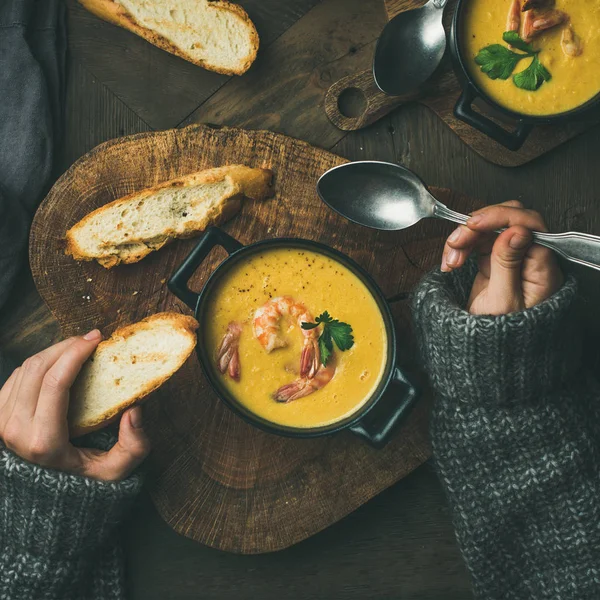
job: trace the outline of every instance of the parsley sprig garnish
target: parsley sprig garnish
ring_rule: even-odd
[[[508,79],[520,61],[526,58],[534,58],[529,66],[522,71],[513,75],[512,79],[515,86],[528,91],[536,91],[544,82],[551,80],[551,75],[539,60],[538,54],[541,50],[536,50],[528,43],[521,39],[517,32],[511,31],[503,33],[503,40],[513,48],[524,52],[519,54],[500,44],[495,44],[482,48],[475,58],[475,62],[480,66],[482,72],[492,79]]]
[[[315,322],[302,322],[301,327],[305,330],[316,329],[319,325],[323,325],[323,329],[318,341],[322,365],[325,367],[334,350],[333,343],[337,346],[340,351],[345,351],[351,348],[355,342],[352,333],[352,327],[348,324],[332,318],[326,310],[315,319]]]

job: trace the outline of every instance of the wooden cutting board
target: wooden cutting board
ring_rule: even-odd
[[[441,221],[429,221],[403,232],[377,232],[353,225],[330,211],[319,201],[314,186],[323,171],[346,160],[300,141],[269,132],[193,126],[185,129],[135,135],[104,143],[76,162],[56,183],[34,217],[30,240],[30,262],[37,288],[67,336],[99,327],[108,336],[116,327],[164,310],[191,312],[167,290],[165,282],[191,250],[196,240],[178,241],[134,265],[124,265],[108,271],[95,263],[77,263],[63,253],[63,233],[91,210],[126,194],[199,169],[238,162],[274,170],[276,197],[262,203],[247,201],[239,215],[223,227],[244,244],[269,237],[296,236],[322,241],[350,255],[374,276],[388,298],[408,292],[427,269],[438,263],[443,241],[451,226]],[[429,398],[427,390],[393,441],[384,450],[374,450],[349,433],[313,440],[292,440],[260,432],[236,417],[212,394],[195,356],[145,404],[146,426],[152,442],[149,489],[157,509],[168,524],[179,533],[220,550],[242,553],[258,553],[279,550],[306,538],[337,521],[417,467],[431,455],[426,433]],[[400,363],[417,369],[406,301],[392,303],[398,332]],[[433,193],[454,208],[465,213],[476,206],[466,196],[436,188]],[[224,254],[215,253],[192,278],[192,289],[199,289]]]
[[[371,124],[406,102],[416,101],[427,106],[469,146],[486,160],[499,165],[512,167],[524,164],[544,154],[600,122],[600,110],[586,117],[586,122],[571,123],[556,125],[536,126],[520,150],[510,151],[487,136],[454,117],[453,112],[454,106],[461,92],[461,88],[457,80],[447,51],[444,61],[432,79],[424,95],[412,95],[404,98],[388,96],[379,91],[369,70],[342,78],[332,85],[326,96],[325,107],[328,116],[333,123],[344,130],[355,130]],[[424,0],[384,0],[389,20],[404,11],[420,7],[424,4]],[[444,12],[444,24],[448,33],[457,0],[450,0]],[[351,106],[362,105],[349,117],[344,114],[344,104]]]

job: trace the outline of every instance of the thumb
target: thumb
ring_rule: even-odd
[[[503,314],[523,310],[522,275],[523,260],[532,242],[532,236],[529,230],[521,226],[513,226],[501,233],[496,240],[493,246],[490,261],[490,278],[488,286],[488,294],[490,299],[494,299],[494,314]]]
[[[121,418],[117,443],[96,461],[93,467],[93,473],[87,472],[88,476],[107,481],[118,481],[126,478],[146,457],[150,450],[150,443],[143,428],[141,407],[137,406],[124,412]]]

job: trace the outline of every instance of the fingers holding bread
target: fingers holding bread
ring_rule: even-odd
[[[26,359],[22,365],[12,373],[0,392],[0,438],[6,425],[10,420],[16,420],[25,425],[31,422],[40,410],[40,399],[43,393],[60,378],[57,373],[62,372],[65,366],[70,367],[69,351],[75,346],[83,344],[84,355],[77,365],[73,365],[76,374],[83,363],[93,351],[99,339],[90,343],[83,338],[73,337],[62,341]],[[70,384],[66,389],[67,395]]]
[[[150,444],[143,428],[141,407],[135,406],[174,374],[191,354],[196,344],[197,320],[177,313],[158,313],[139,322],[120,328],[102,343],[100,331],[95,330],[82,337],[70,338],[52,346],[28,359],[11,376],[0,390],[0,439],[11,450],[26,460],[46,467],[109,481],[126,478],[143,460],[149,452]],[[121,414],[118,443],[108,452],[90,448],[81,448],[71,444],[69,439],[101,428],[118,419]]]
[[[39,389],[39,396],[35,413],[36,422],[46,431],[58,435],[64,431],[69,405],[71,388],[85,363],[95,351],[102,338],[100,331],[96,329],[81,337],[72,339],[71,343],[65,347],[62,353],[50,367],[44,376]]]
[[[125,479],[140,465],[150,452],[150,442],[143,428],[141,407],[137,406],[124,411],[121,417],[117,442],[108,452],[88,451],[86,456],[82,463],[82,475],[106,481],[119,481]]]
[[[72,388],[68,417],[71,436],[76,437],[103,427],[116,420],[122,412],[138,403],[165,382],[183,365],[194,349],[197,341],[196,334],[198,323],[194,318],[177,313],[164,312],[153,315],[139,322],[118,329],[106,340],[100,343],[94,353],[83,367]]]

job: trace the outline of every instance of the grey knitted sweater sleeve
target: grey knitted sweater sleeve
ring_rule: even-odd
[[[431,436],[439,474],[452,510],[458,541],[472,578],[475,596],[485,600],[538,599],[583,600],[600,599],[600,387],[581,370],[581,340],[571,311],[577,287],[571,278],[554,296],[532,309],[499,317],[469,315],[464,309],[475,272],[472,265],[448,275],[432,272],[417,288],[413,302],[414,319],[424,361],[437,395],[432,413]]]
[[[123,583],[123,562],[115,528],[122,519],[142,485],[138,473],[119,483],[109,483],[42,468],[21,459],[0,444],[0,600],[120,600],[124,598]],[[108,448],[115,440],[106,434],[95,434],[94,447]]]

